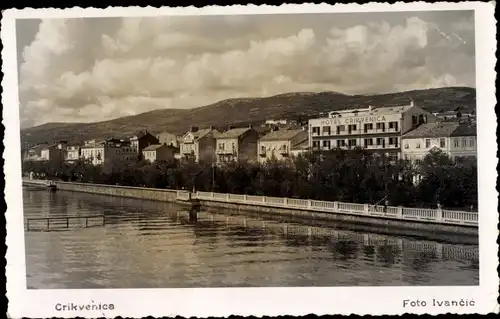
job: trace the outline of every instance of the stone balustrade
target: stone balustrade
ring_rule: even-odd
[[[192,194],[192,198],[207,201],[224,202],[238,204],[255,205],[288,209],[296,209],[321,212],[382,218],[411,221],[425,222],[443,224],[471,226],[478,226],[478,213],[474,212],[454,211],[450,210],[400,207],[388,206],[385,210],[384,206],[367,204],[336,202],[288,198],[261,196],[234,194],[230,194],[198,191]],[[189,191],[177,191],[177,197],[180,199],[185,199],[189,196]]]

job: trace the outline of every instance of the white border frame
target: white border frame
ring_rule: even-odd
[[[14,317],[117,317],[169,316],[200,317],[237,315],[305,315],[311,313],[318,314],[398,315],[403,313],[434,314],[451,312],[456,314],[498,312],[498,248],[496,241],[498,234],[498,222],[496,182],[497,146],[493,139],[496,129],[494,107],[496,103],[494,84],[496,76],[494,3],[465,2],[457,3],[427,3],[419,2],[390,4],[382,3],[335,5],[282,5],[278,7],[249,5],[245,6],[190,8],[160,8],[120,7],[104,9],[40,9],[6,10],[3,14],[1,36],[4,47],[2,54],[4,78],[2,84],[3,123],[5,127],[4,154],[5,189],[7,230],[7,296],[9,300],[9,316]],[[18,105],[15,20],[21,18],[47,18],[178,15],[202,14],[207,15],[286,13],[353,12],[386,11],[431,11],[436,10],[475,10],[476,50],[476,65],[478,137],[479,213],[480,286],[474,287],[369,287],[295,288],[228,288],[164,289],[26,290],[24,231],[22,210],[19,112]],[[432,301],[433,298],[475,301],[475,307],[443,308],[429,306],[425,307],[403,308],[403,299]],[[55,303],[67,304],[72,303],[113,303],[115,307],[112,311],[91,311],[63,312],[55,310]]]

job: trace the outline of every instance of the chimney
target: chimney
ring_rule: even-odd
[[[197,132],[198,131],[198,127],[196,126],[191,126],[190,128],[190,132]]]
[[[253,129],[253,125],[251,124],[249,124],[248,128],[251,129]]]
[[[234,129],[234,126],[233,125],[229,125],[228,128],[228,130],[230,130]]]
[[[215,129],[214,126],[210,125],[212,126],[209,126],[210,131],[211,130],[214,130]]]
[[[370,111],[372,111],[372,106],[370,104],[368,107],[369,112]]]

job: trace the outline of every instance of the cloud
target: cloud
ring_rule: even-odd
[[[431,21],[417,16],[408,16],[400,22],[381,19],[364,23],[336,23],[336,19],[327,19],[320,26],[314,17],[301,19],[301,26],[284,28],[279,16],[258,17],[254,22],[251,16],[233,17],[170,17],[87,19],[53,19],[41,21],[35,39],[24,48],[20,72],[21,123],[23,127],[55,121],[80,121],[87,122],[110,119],[160,108],[192,108],[227,98],[268,95],[294,91],[323,91],[330,90],[352,94],[365,93],[379,93],[454,85],[474,86],[474,22],[471,14],[460,19],[450,19],[449,23],[437,18]]]

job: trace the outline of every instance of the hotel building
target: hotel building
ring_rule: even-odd
[[[411,103],[410,105],[389,107],[370,107],[362,109],[357,109],[329,112],[328,117],[309,120],[309,146],[314,150],[328,150],[336,148],[347,149],[358,147],[374,152],[383,153],[393,159],[400,158],[401,150],[401,138],[405,133],[410,131],[422,124],[436,122],[437,118],[429,112]]]

